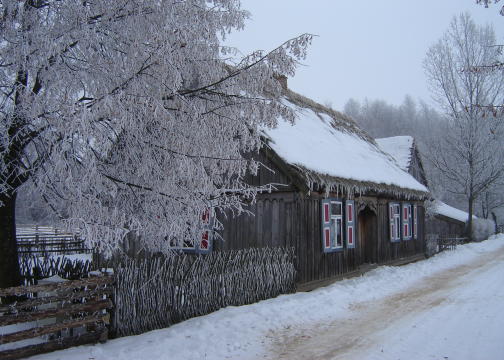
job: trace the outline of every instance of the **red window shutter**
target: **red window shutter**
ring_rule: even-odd
[[[200,242],[200,246],[199,248],[203,250],[208,250],[209,246],[209,233],[210,232],[206,231],[204,233],[203,231],[202,237]]]
[[[348,244],[353,245],[353,227],[349,227],[348,230]]]
[[[353,206],[352,204],[348,204],[347,207],[347,221],[349,222],[353,222]]]
[[[209,209],[205,209],[203,213],[202,214],[202,220],[203,224],[208,224],[209,222],[210,216]]]
[[[329,210],[329,203],[325,203],[324,206],[324,222],[327,223],[330,221]]]
[[[324,232],[324,241],[326,249],[331,247],[330,230],[329,228],[326,228]]]

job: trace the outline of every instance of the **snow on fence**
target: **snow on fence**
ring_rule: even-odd
[[[140,260],[127,260],[115,268],[116,280],[116,289],[115,296],[116,306],[112,326],[117,336],[127,336],[165,327],[192,317],[206,314],[231,305],[238,306],[277,296],[281,294],[294,292],[296,272],[294,265],[294,248],[259,248],[217,252],[205,255],[178,255]]]
[[[22,225],[16,228],[16,236],[18,247],[18,252],[20,255],[27,254],[34,254],[46,256],[53,254],[66,254],[89,253],[92,251],[86,248],[84,239],[80,238],[79,234],[69,233],[53,227],[48,226],[28,225]]]
[[[113,292],[111,285],[115,278],[106,276],[102,277],[71,281],[51,283],[43,285],[23,286],[4,289],[0,289],[0,359],[17,359],[42,353],[98,341],[106,341],[108,332],[107,327],[110,316],[105,310],[111,309],[113,305],[110,298]]]

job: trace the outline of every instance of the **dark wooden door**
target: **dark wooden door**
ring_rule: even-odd
[[[360,256],[360,264],[369,263],[376,263],[377,233],[377,219],[376,214],[367,207],[359,213],[358,218],[358,244]]]

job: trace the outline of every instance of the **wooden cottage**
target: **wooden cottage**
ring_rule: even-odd
[[[295,248],[299,284],[315,284],[358,269],[366,264],[391,262],[402,258],[424,255],[424,213],[423,201],[428,197],[427,188],[398,166],[392,158],[378,147],[374,140],[358,127],[353,120],[291,91],[285,88],[285,104],[297,112],[295,125],[280,119],[276,129],[264,129],[264,145],[256,157],[263,165],[256,176],[250,176],[248,180],[252,185],[274,184],[275,190],[257,195],[257,201],[249,206],[250,213],[235,217],[231,215],[220,220],[224,226],[222,240],[215,240],[213,250],[237,249],[251,247],[286,246]]]
[[[393,137],[375,139],[380,148],[392,156],[403,170],[409,173],[428,188],[428,183],[421,157],[414,138],[410,136],[395,136]],[[428,202],[429,212],[425,224],[426,234],[432,234],[437,237],[442,236],[451,236],[462,237],[465,231],[466,222],[468,218],[468,214],[461,210],[457,209],[438,200],[432,200]]]

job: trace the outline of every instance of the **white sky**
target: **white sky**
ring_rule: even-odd
[[[318,35],[313,42],[306,60],[294,78],[289,80],[289,88],[322,103],[331,102],[334,108],[341,110],[348,99],[352,97],[360,101],[365,98],[385,100],[393,104],[400,104],[406,94],[430,102],[430,96],[423,71],[422,64],[427,49],[442,36],[453,16],[465,11],[469,12],[477,24],[493,24],[500,43],[504,43],[504,18],[498,14],[500,6],[494,6],[489,9],[476,5],[474,0],[311,0],[242,0],[242,7],[251,12],[252,17],[247,23],[245,30],[231,34],[227,40],[227,44],[238,48],[245,54],[257,49],[272,50],[284,41],[306,32]]]

